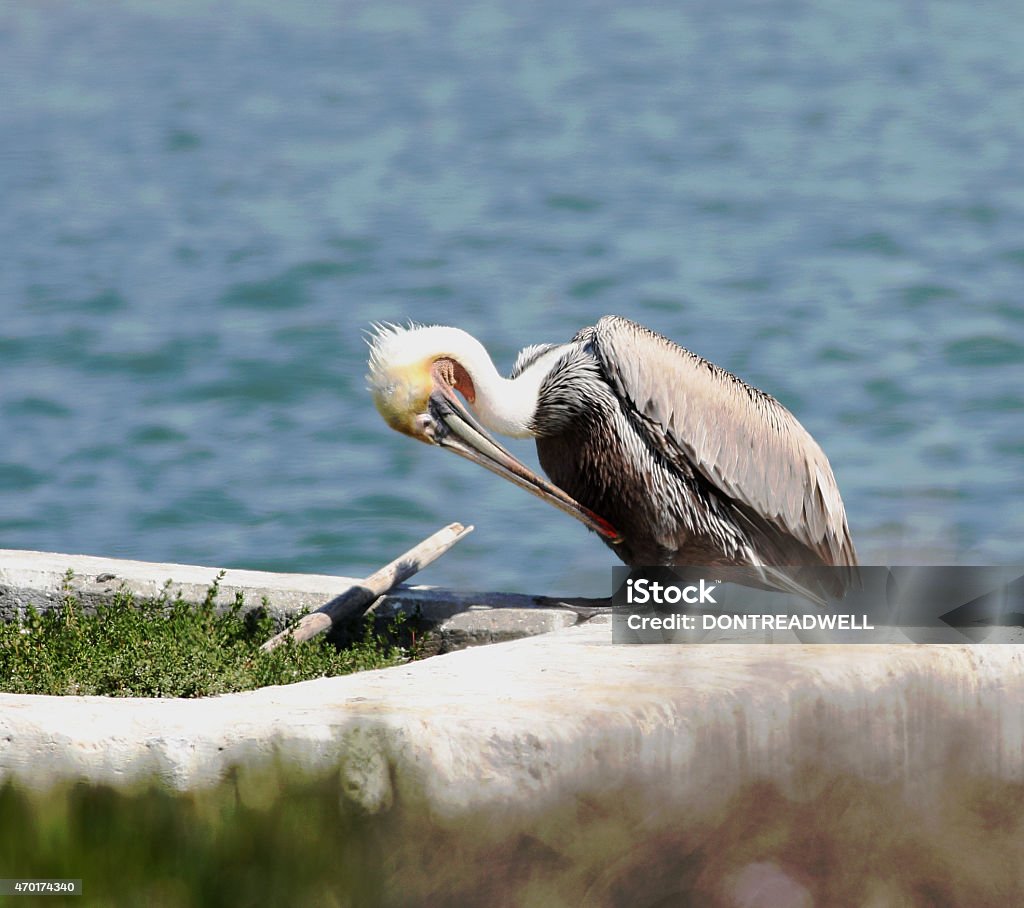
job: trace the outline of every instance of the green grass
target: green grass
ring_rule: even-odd
[[[379,851],[368,819],[345,810],[344,783],[338,773],[312,775],[282,764],[255,768],[239,767],[215,786],[192,792],[176,792],[156,780],[134,786],[108,786],[65,781],[43,791],[0,782],[0,878],[61,878],[82,880],[82,896],[22,896],[0,899],[2,904],[117,908],[143,906],[166,908],[265,906],[369,906],[382,904],[380,888],[387,856]]]
[[[260,652],[259,646],[276,632],[265,608],[246,610],[240,593],[231,607],[218,614],[214,604],[219,590],[216,580],[198,607],[170,596],[170,585],[155,599],[137,601],[124,589],[93,613],[85,611],[70,589],[69,574],[61,607],[42,614],[30,608],[24,620],[0,624],[0,691],[32,694],[185,697],[200,697],[385,667],[405,662],[408,654],[392,643],[393,633],[378,633],[368,621],[342,649],[325,635],[303,643],[288,642],[269,653]]]

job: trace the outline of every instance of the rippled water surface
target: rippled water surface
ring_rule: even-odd
[[[412,318],[459,325],[482,339],[503,370],[526,343],[563,340],[608,311],[638,319],[768,390],[794,410],[831,456],[863,560],[1021,561],[1024,532],[1024,59],[1019,6],[1009,0],[967,5],[868,2],[384,4],[380,3],[11,3],[0,14],[0,467],[0,546],[287,570],[364,574],[451,519],[474,523],[478,531],[421,576],[423,581],[469,588],[607,594],[612,555],[581,526],[472,464],[389,431],[364,391],[365,329],[372,320]]]

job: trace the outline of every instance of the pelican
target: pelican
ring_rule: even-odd
[[[454,327],[377,325],[371,337],[368,382],[377,409],[391,427],[421,441],[447,448],[518,484],[586,524],[629,566],[680,565],[725,566],[757,569],[754,585],[797,592],[823,603],[825,595],[842,595],[855,576],[857,560],[840,494],[826,455],[797,419],[773,397],[658,333],[620,316],[606,316],[565,343],[531,345],[521,351],[508,378],[501,377],[480,341]],[[487,433],[535,439],[539,461],[552,482],[540,478]],[[837,572],[811,571],[797,584],[779,566],[849,566]]]

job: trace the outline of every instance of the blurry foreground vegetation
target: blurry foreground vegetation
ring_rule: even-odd
[[[380,904],[381,856],[374,848],[375,838],[365,821],[344,810],[339,775],[315,776],[281,766],[238,768],[214,788],[181,793],[155,781],[129,789],[65,782],[42,792],[0,782],[0,878],[81,878],[83,895],[16,896],[8,900],[19,905],[114,906],[164,908],[285,905],[306,906],[351,906]]]
[[[0,899],[23,905],[121,906],[167,908],[267,905],[352,906],[380,904],[380,858],[366,820],[344,808],[344,794],[337,774],[312,774],[292,766],[235,767],[217,786],[178,793],[159,780],[119,787],[67,781],[42,790],[0,780],[0,878],[82,878],[83,896],[27,895]],[[368,619],[340,632],[341,648],[329,634],[296,645],[290,641],[267,654],[258,647],[278,630],[265,608],[246,609],[242,596],[218,615],[216,582],[198,606],[170,596],[170,585],[154,600],[138,600],[123,590],[93,613],[85,610],[66,582],[62,606],[42,614],[31,609],[22,621],[0,624],[0,690],[19,693],[199,697],[390,666],[410,658],[395,641],[405,632],[399,620],[380,630]]]
[[[200,697],[396,665],[407,658],[403,650],[392,642],[396,627],[379,634],[368,620],[343,649],[325,635],[297,645],[290,641],[267,654],[258,647],[277,630],[265,609],[246,610],[241,593],[229,609],[218,614],[214,605],[218,591],[216,581],[208,590],[204,602],[197,606],[169,596],[169,585],[156,599],[137,601],[128,591],[119,591],[111,601],[89,614],[66,586],[62,607],[42,614],[30,609],[24,620],[0,624],[0,690],[13,693],[71,695]]]

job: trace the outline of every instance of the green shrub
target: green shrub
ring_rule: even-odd
[[[200,697],[385,667],[403,662],[407,655],[367,620],[343,649],[324,636],[299,644],[289,641],[267,654],[259,648],[276,630],[264,607],[245,611],[241,593],[230,608],[218,614],[214,604],[219,589],[216,580],[198,607],[170,596],[169,585],[154,599],[138,601],[125,589],[91,613],[85,611],[66,583],[62,606],[42,614],[31,608],[23,620],[0,624],[0,690],[15,693],[78,695]]]

